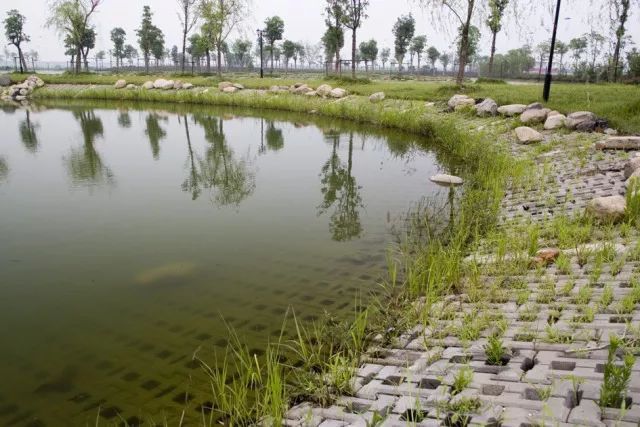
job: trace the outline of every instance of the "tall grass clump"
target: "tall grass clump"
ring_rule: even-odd
[[[626,406],[626,395],[628,388],[635,359],[632,353],[626,352],[622,346],[622,341],[619,337],[611,336],[607,361],[604,366],[604,380],[601,386],[600,393],[600,407],[623,408]],[[624,351],[623,359],[621,363],[617,361],[617,355],[619,351]]]

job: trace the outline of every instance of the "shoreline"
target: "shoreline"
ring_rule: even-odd
[[[611,363],[612,335],[636,334],[623,321],[611,327],[598,323],[601,316],[637,319],[640,300],[640,279],[634,275],[640,268],[640,246],[631,244],[638,234],[632,196],[620,222],[599,222],[583,213],[591,197],[623,191],[622,172],[630,157],[620,152],[599,152],[595,147],[605,136],[572,132],[540,130],[543,141],[527,145],[515,144],[512,130],[521,123],[518,118],[491,117],[479,118],[469,112],[441,113],[437,106],[418,101],[388,99],[376,104],[361,95],[334,100],[248,90],[228,95],[211,88],[206,94],[199,89],[176,91],[117,89],[109,87],[57,87],[52,85],[35,91],[33,100],[57,99],[162,102],[183,105],[214,105],[288,111],[349,120],[385,128],[399,129],[429,138],[464,168],[461,174],[466,182],[454,225],[443,234],[425,239],[420,230],[422,216],[390,262],[387,297],[362,312],[348,328],[354,342],[343,343],[327,354],[317,346],[336,337],[311,336],[303,328],[294,349],[304,355],[301,368],[288,367],[277,362],[280,343],[267,349],[267,371],[255,385],[257,406],[247,411],[247,401],[232,401],[216,409],[218,418],[238,424],[267,417],[295,423],[311,418],[316,426],[325,420],[361,424],[382,416],[393,422],[437,420],[454,415],[475,421],[498,419],[507,415],[525,423],[544,419],[578,425],[587,404],[601,409],[594,417],[632,421],[640,411],[637,387],[609,392],[612,400],[603,401],[602,392],[607,377],[578,370],[577,374],[587,375],[583,385],[573,385],[577,401],[567,405],[567,372],[593,358],[604,366]],[[211,370],[215,402],[242,389],[256,372],[248,370],[230,384]],[[619,401],[619,393],[632,396],[632,406],[622,411],[609,407]],[[241,357],[240,371],[252,358],[237,341],[235,349]],[[602,245],[583,261],[583,245]],[[348,410],[355,402],[366,407],[360,416]],[[486,386],[504,386],[500,394],[484,393]],[[305,392],[283,384],[304,382],[308,386]],[[285,413],[286,401],[306,401]],[[639,342],[626,340],[623,347],[632,353]],[[605,253],[604,246],[615,243],[624,249]],[[594,169],[599,181],[591,184],[588,168]],[[380,408],[380,396],[395,396]],[[603,273],[608,276],[602,287],[598,285]],[[533,322],[542,322],[543,333]],[[508,385],[508,396],[499,398]],[[589,192],[578,192],[586,184]],[[602,334],[587,333],[602,329]]]

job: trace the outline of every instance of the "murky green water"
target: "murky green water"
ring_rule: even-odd
[[[207,108],[173,111],[61,105],[29,112],[22,110],[0,112],[0,343],[0,425],[93,425],[99,408],[103,423],[135,422],[152,414],[156,422],[177,420],[186,403],[187,419],[199,416],[199,406],[210,399],[204,377],[191,358],[198,346],[207,352],[226,345],[225,318],[256,351],[279,332],[285,311],[292,306],[303,319],[310,320],[326,310],[340,316],[350,315],[358,298],[364,301],[384,272],[385,252],[404,213],[421,198],[442,192],[427,180],[440,169],[434,155],[408,136],[327,120],[313,121],[301,116]]]

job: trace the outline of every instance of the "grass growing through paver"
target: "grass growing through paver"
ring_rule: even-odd
[[[612,336],[610,341],[607,361],[604,366],[604,379],[600,391],[600,406],[614,408],[623,408],[628,407],[626,400],[627,393],[635,358],[631,353],[625,352],[622,363],[617,362],[617,352],[624,349],[620,337]]]

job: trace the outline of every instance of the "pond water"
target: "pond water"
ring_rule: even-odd
[[[227,321],[258,354],[270,337],[277,337],[287,308],[293,308],[301,319],[312,320],[326,311],[345,318],[375,289],[385,270],[385,254],[405,213],[426,195],[446,199],[447,192],[430,183],[427,177],[444,170],[426,144],[408,136],[330,120],[278,113],[195,107],[177,111],[177,107],[135,106],[125,109],[103,104],[90,105],[57,104],[46,107],[0,111],[0,341],[0,425],[94,425],[98,411],[103,422],[136,424],[151,415],[156,422],[175,421],[186,406],[187,419],[199,417],[200,404],[209,400],[207,382],[191,356],[198,347],[210,352],[226,346]]]

